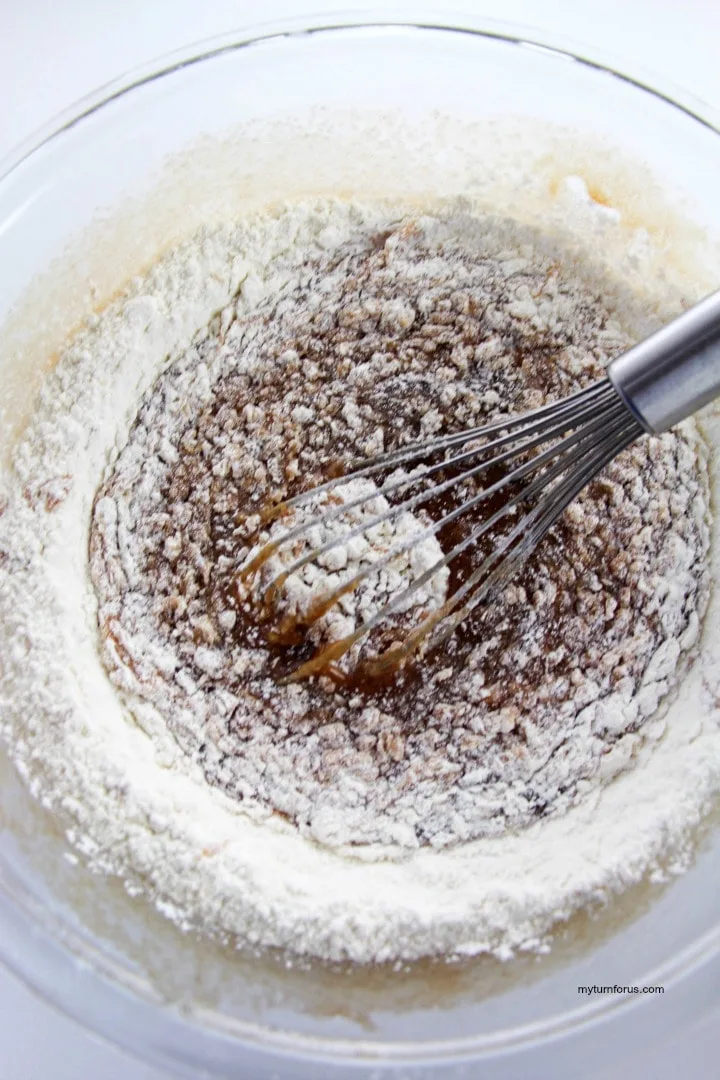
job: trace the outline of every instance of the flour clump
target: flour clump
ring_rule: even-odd
[[[353,635],[388,605],[394,605],[390,623],[399,639],[445,603],[449,571],[443,563],[443,551],[432,532],[432,521],[424,514],[423,520],[406,510],[396,513],[372,479],[360,477],[337,486],[290,511],[263,535],[263,545],[250,550],[249,565],[267,548],[268,554],[248,584],[241,569],[237,591],[247,613],[269,605],[270,639],[279,644],[305,643],[318,649]],[[342,668],[350,675],[358,665],[363,648],[361,643],[342,657]],[[388,480],[394,486],[403,482],[396,472]],[[419,578],[434,570],[429,580],[420,585]],[[337,593],[337,604],[327,606]],[[273,599],[266,599],[270,589]]]

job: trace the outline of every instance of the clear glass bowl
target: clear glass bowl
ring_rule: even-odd
[[[450,27],[444,12],[436,25],[313,25],[307,20],[194,46],[105,88],[61,118],[7,161],[0,183],[1,451],[10,448],[63,336],[157,254],[205,221],[219,220],[248,206],[304,193],[473,194],[528,220],[558,220],[579,202],[619,209],[627,236],[650,237],[659,255],[648,271],[700,293],[718,275],[720,136],[706,111],[549,43],[528,41],[508,31]],[[421,964],[406,972],[287,968],[282,958],[237,955],[184,936],[112,881],[92,877],[74,857],[57,826],[30,797],[7,761],[0,762],[0,953],[6,964],[47,999],[91,1029],[144,1058],[189,1076],[293,1077],[474,1076],[485,1061],[495,1078],[543,1075],[575,1077],[580,1064],[607,1062],[717,1005],[720,965],[717,831],[704,830],[693,869],[668,887],[642,885],[594,916],[577,917],[558,934],[551,956],[504,965],[484,960],[448,967]],[[579,984],[664,984],[664,996],[579,998]]]

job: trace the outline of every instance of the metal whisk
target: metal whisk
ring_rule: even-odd
[[[574,395],[518,417],[413,444],[354,464],[342,475],[286,501],[265,515],[266,522],[354,479],[403,469],[398,479],[391,477],[378,489],[386,499],[394,499],[389,508],[300,556],[272,580],[264,596],[271,600],[290,575],[337,546],[406,511],[414,510],[465,482],[489,478],[485,486],[422,530],[400,543],[322,600],[312,619],[317,620],[370,574],[375,574],[399,554],[484,504],[501,505],[475,524],[459,542],[351,634],[322,648],[284,680],[297,680],[328,670],[359,641],[400,609],[435,575],[483,541],[491,540],[490,551],[444,603],[390,649],[362,662],[360,675],[372,678],[398,666],[424,643],[433,649],[444,642],[477,605],[507,582],[578,494],[612,459],[645,433],[659,434],[684,419],[720,394],[720,291],[711,296],[610,364],[606,377]],[[243,577],[255,573],[277,550],[296,541],[319,523],[330,523],[374,496],[365,494],[353,500],[328,507],[320,516],[295,526],[263,546],[242,570]],[[439,474],[439,481],[428,487],[427,480]],[[499,526],[506,530],[496,538]]]

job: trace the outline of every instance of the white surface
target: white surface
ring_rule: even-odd
[[[190,41],[309,8],[314,11],[375,10],[381,5],[337,0],[266,0],[262,5],[240,0],[94,0],[0,0],[0,157],[59,110],[119,73]],[[458,0],[457,6],[496,19],[540,27],[599,49],[655,72],[720,108],[720,79],[715,44],[720,36],[720,4],[715,0],[688,0],[681,6],[674,0],[604,0],[602,5],[582,0]],[[8,1080],[157,1080],[162,1074],[131,1061],[85,1033],[34,998],[14,978],[0,969],[0,1078]],[[720,1007],[681,1037],[653,1045],[641,1056],[622,1062],[609,1072],[588,1072],[589,1062],[577,1063],[586,1080],[669,1080],[683,1074],[697,1080],[716,1080],[720,1053]],[[417,4],[398,2],[392,6],[399,13],[417,11]]]

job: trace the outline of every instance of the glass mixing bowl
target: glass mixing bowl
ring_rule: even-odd
[[[11,157],[0,178],[1,451],[6,456],[65,334],[163,250],[199,226],[261,203],[308,193],[398,194],[408,199],[469,193],[518,216],[542,223],[606,212],[618,222],[618,242],[653,246],[647,272],[698,294],[719,281],[720,137],[707,111],[543,40],[535,43],[507,30],[450,26],[446,12],[419,25],[292,22],[197,45],[110,85],[79,104]],[[717,1005],[720,965],[717,830],[703,829],[693,869],[667,886],[643,884],[597,913],[578,917],[558,933],[550,956],[447,966],[426,964],[401,972],[288,967],[283,958],[236,954],[185,936],[111,880],[91,876],[73,854],[59,828],[30,797],[9,763],[3,759],[0,804],[0,953],[5,963],[46,999],[93,1030],[143,1058],[188,1076],[281,1078],[479,1076],[577,1075],[580,1065],[612,1060]],[[664,994],[581,998],[578,985],[664,985]]]

